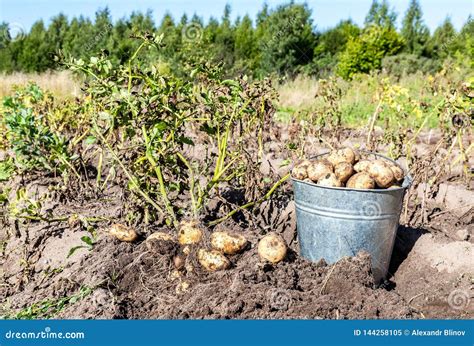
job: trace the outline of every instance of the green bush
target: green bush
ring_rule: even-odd
[[[435,60],[424,57],[419,57],[413,54],[401,54],[382,58],[382,69],[392,76],[399,77],[409,74],[418,72],[427,73],[435,73],[441,69],[441,65],[439,60]]]
[[[381,68],[382,63],[382,59],[386,56],[397,54],[403,47],[404,41],[395,30],[389,27],[381,27],[373,25],[365,29],[361,35],[349,41],[345,50],[340,56],[339,62],[337,66],[337,73],[342,77],[346,79],[351,79],[355,73],[366,73],[372,70]]]

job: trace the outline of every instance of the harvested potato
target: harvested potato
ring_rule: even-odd
[[[395,184],[391,185],[388,189],[395,189],[403,187],[402,186]]]
[[[179,244],[184,245],[190,245],[199,243],[201,240],[203,235],[203,231],[201,230],[197,221],[182,221],[180,224],[178,234],[178,240]]]
[[[371,163],[371,161],[367,160],[361,160],[354,165],[354,170],[359,173],[360,172],[368,171],[367,170],[368,168]]]
[[[340,182],[344,183],[353,175],[354,171],[353,167],[350,163],[346,162],[342,162],[335,166],[334,171],[335,175]]]
[[[198,254],[198,260],[201,265],[208,271],[215,271],[227,269],[230,265],[229,260],[219,251],[215,250],[211,250],[199,249]]]
[[[390,164],[390,166],[389,166],[393,174],[396,181],[399,182],[403,180],[404,178],[404,172],[402,168],[395,164]]]
[[[326,159],[322,159],[315,162],[307,167],[307,172],[309,180],[310,179],[314,182],[316,182],[322,177],[329,173],[333,173],[333,167],[331,163],[327,160]]]
[[[311,164],[312,163],[308,160],[303,160],[303,161],[296,165],[292,170],[292,176],[297,179],[302,180],[306,179],[308,176],[307,169]]]
[[[275,233],[269,233],[259,241],[258,246],[258,254],[262,260],[271,262],[271,263],[275,264],[281,261],[286,257],[287,249],[286,243],[282,237]]]
[[[185,265],[186,260],[184,256],[181,254],[179,254],[173,257],[173,263],[176,269],[179,270],[183,269]]]
[[[247,243],[247,239],[243,236],[238,234],[231,234],[224,231],[215,231],[211,236],[210,242],[213,249],[223,252],[225,254],[231,254],[229,255],[235,254],[243,250]]]
[[[333,166],[335,166],[340,163],[345,162],[352,164],[354,164],[356,160],[356,152],[352,149],[348,147],[347,147],[331,152],[327,159],[330,161]]]
[[[162,254],[173,253],[177,245],[173,236],[168,233],[162,232],[155,232],[148,237],[145,242],[148,250],[154,252]]]
[[[323,177],[318,180],[317,184],[321,186],[332,187],[341,187],[343,186],[342,182],[338,179],[334,173],[330,173]]]
[[[364,172],[359,172],[350,177],[346,185],[348,188],[365,189],[374,189],[375,187],[375,183],[374,179],[372,179],[368,173]]]
[[[135,241],[138,237],[138,235],[134,229],[120,224],[115,224],[111,226],[109,230],[109,234],[121,241],[127,242],[131,242]]]
[[[371,162],[368,168],[367,172],[375,181],[378,187],[383,188],[387,188],[391,186],[395,180],[393,172],[385,161],[379,159]]]

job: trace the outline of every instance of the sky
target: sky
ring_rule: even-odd
[[[145,12],[150,8],[158,24],[165,13],[169,13],[178,20],[184,12],[191,16],[196,13],[206,20],[211,16],[221,18],[226,2],[231,5],[233,18],[247,14],[254,18],[257,12],[261,9],[264,2],[255,0],[97,0],[63,0],[59,1],[47,0],[0,0],[0,22],[7,22],[15,30],[28,31],[33,23],[38,19],[42,19],[47,23],[51,17],[61,12],[67,15],[69,19],[75,16],[83,15],[93,18],[96,11],[101,8],[109,7],[113,21],[126,16],[135,11]],[[313,24],[319,31],[333,26],[341,20],[350,18],[358,24],[362,24],[370,6],[372,0],[307,0],[306,2],[312,11]],[[432,31],[449,16],[456,28],[460,29],[474,11],[474,0],[420,0],[424,15],[425,22]],[[409,0],[390,0],[390,4],[398,14],[399,24],[409,4]],[[286,2],[281,0],[266,0],[268,6],[273,7]],[[294,1],[300,3],[304,1]]]

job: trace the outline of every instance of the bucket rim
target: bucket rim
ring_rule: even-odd
[[[333,187],[317,185],[316,183],[312,182],[308,182],[303,180],[297,179],[291,176],[291,180],[299,183],[308,185],[314,187],[335,190],[354,191],[359,192],[382,193],[392,192],[397,191],[404,191],[410,187],[413,181],[412,177],[408,173],[399,163],[392,159],[381,154],[365,150],[359,150],[357,151],[380,157],[389,161],[396,165],[404,171],[405,177],[402,183],[402,186],[396,188],[376,189],[362,189],[342,187]],[[308,159],[312,160],[330,154],[330,151],[313,156]]]

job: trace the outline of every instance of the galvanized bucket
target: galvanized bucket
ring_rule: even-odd
[[[403,202],[404,193],[411,183],[411,178],[406,174],[401,188],[377,189],[372,190],[329,187],[319,186],[315,184],[292,178],[296,208],[297,230],[301,256],[312,261],[317,261],[323,258],[328,263],[333,263],[345,256],[355,256],[359,251],[364,250],[370,254],[372,259],[372,267],[375,283],[378,283],[386,277],[389,266]],[[364,152],[368,155],[373,155],[398,164],[394,161],[380,154]],[[312,158],[315,159],[327,155],[327,153]]]

